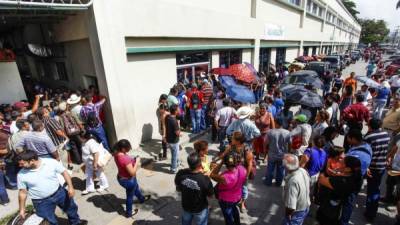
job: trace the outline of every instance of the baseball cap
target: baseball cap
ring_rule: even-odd
[[[299,114],[295,116],[294,119],[294,120],[304,123],[306,123],[308,120],[307,116],[304,114]]]

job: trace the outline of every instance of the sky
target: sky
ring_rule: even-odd
[[[396,11],[396,5],[398,0],[353,0],[357,6],[357,10],[361,13],[358,15],[360,18],[379,19],[383,19],[388,23],[388,27],[392,30],[397,26],[400,26],[400,8]]]

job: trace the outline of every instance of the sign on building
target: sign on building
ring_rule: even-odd
[[[285,33],[285,28],[282,26],[274,24],[265,24],[264,39],[271,40],[280,40],[284,39]]]

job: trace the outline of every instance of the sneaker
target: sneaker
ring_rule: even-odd
[[[91,193],[94,193],[96,191],[94,190],[84,190],[84,192],[83,190],[81,194],[83,195],[87,195]]]
[[[108,187],[103,187],[101,186],[97,189],[95,190],[100,193],[101,193],[105,191],[107,191]]]

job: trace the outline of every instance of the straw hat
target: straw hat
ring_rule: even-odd
[[[71,105],[79,103],[81,101],[81,97],[75,94],[72,94],[68,100],[67,98],[67,104],[70,104]]]
[[[236,113],[237,117],[240,119],[244,119],[249,117],[253,112],[253,111],[250,107],[246,106],[242,106],[244,107],[239,108]]]

